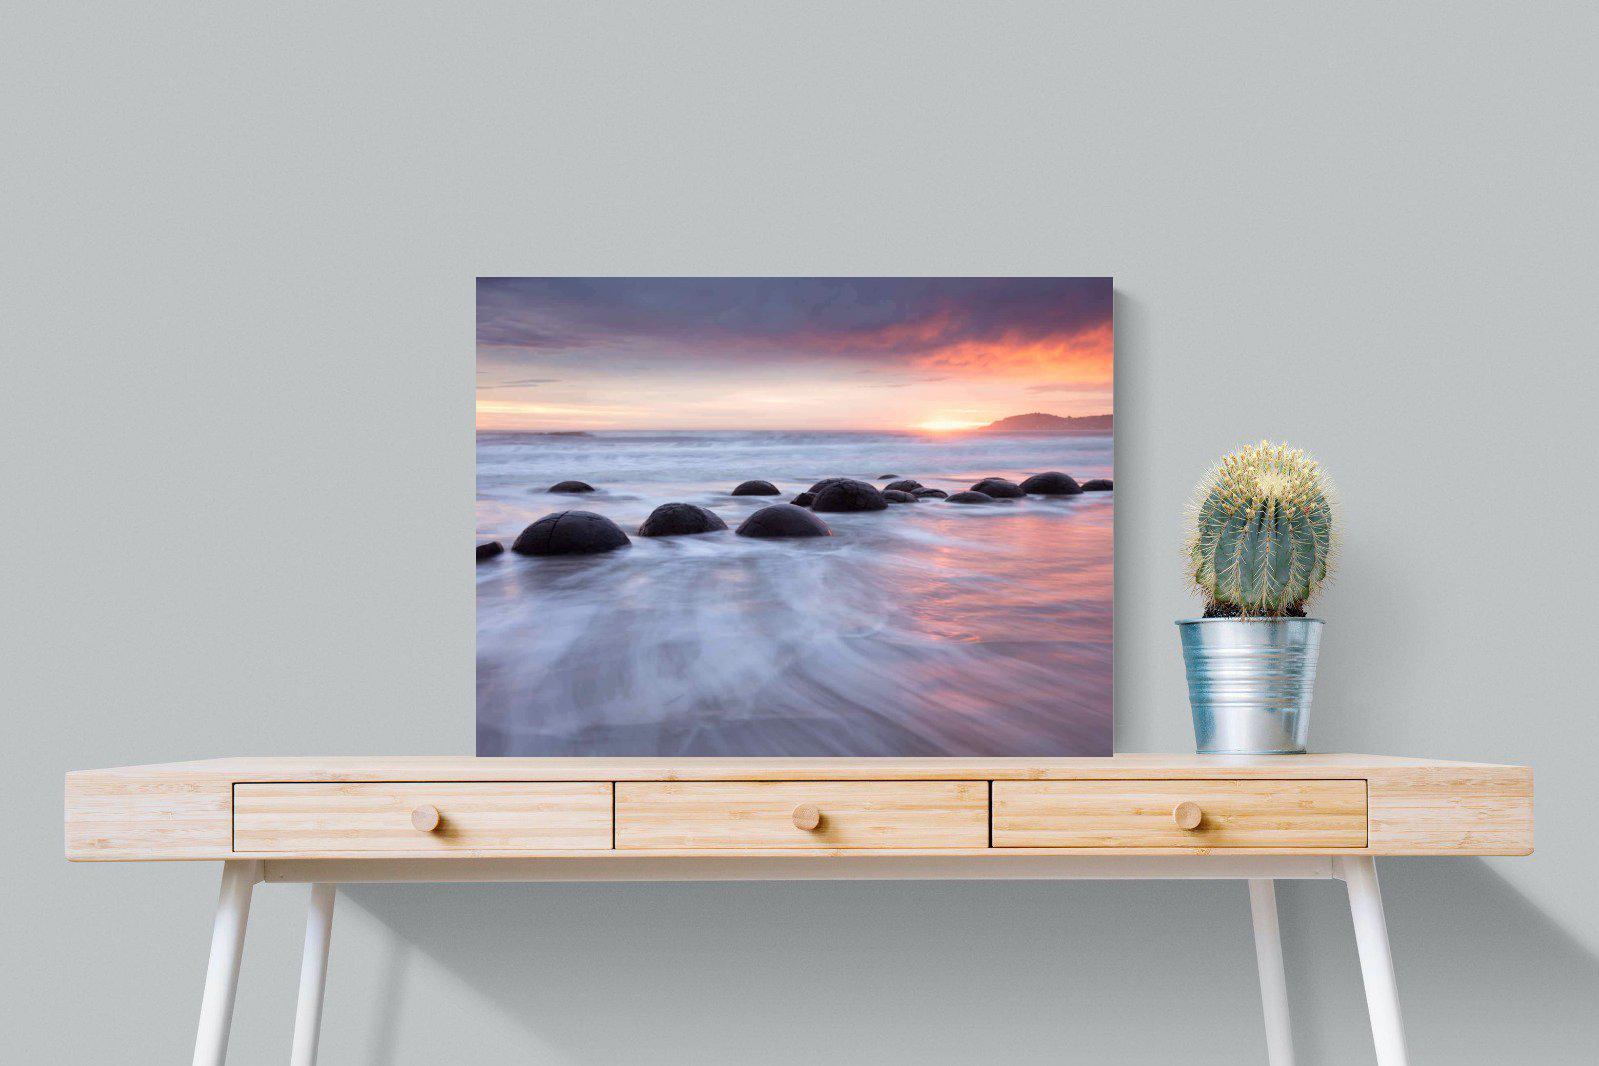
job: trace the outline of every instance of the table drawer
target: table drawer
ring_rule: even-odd
[[[421,855],[479,851],[608,850],[612,843],[612,785],[608,782],[400,782],[336,784],[235,784],[233,847],[236,852],[301,854],[367,852],[412,853]]]
[[[794,850],[983,848],[988,844],[988,784],[984,781],[946,782],[618,782],[616,796],[617,849],[787,849]]]
[[[1174,848],[1363,848],[1367,841],[1367,792],[1365,780],[1100,780],[1031,782],[995,781],[993,788],[993,843],[995,847]]]

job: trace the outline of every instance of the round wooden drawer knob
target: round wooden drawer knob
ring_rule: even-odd
[[[1203,819],[1203,811],[1197,803],[1185,801],[1179,803],[1173,808],[1172,817],[1178,828],[1185,830],[1193,830],[1199,827]]]
[[[820,809],[815,804],[803,804],[795,808],[793,815],[793,823],[799,829],[806,831],[812,831],[817,829],[821,823],[822,817]]]
[[[414,828],[421,832],[433,832],[439,826],[441,817],[437,808],[431,805],[423,805],[415,808],[411,813],[411,822]]]

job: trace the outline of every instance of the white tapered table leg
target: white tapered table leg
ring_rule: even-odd
[[[291,1060],[291,1066],[315,1066],[317,1055],[335,896],[335,884],[318,883],[311,886]]]
[[[1378,1066],[1407,1066],[1408,1058],[1403,1034],[1394,968],[1374,861],[1371,857],[1339,857],[1339,871],[1347,886]]]
[[[1293,1066],[1294,1058],[1285,972],[1273,880],[1267,879],[1250,879],[1249,886],[1255,945],[1263,1005],[1269,1066]]]
[[[224,863],[218,908],[216,913],[193,1060],[194,1066],[224,1066],[232,1015],[253,887],[261,878],[260,862],[253,860],[231,860]]]

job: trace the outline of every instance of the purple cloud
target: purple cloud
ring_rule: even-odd
[[[1017,344],[1073,338],[1111,325],[1111,278],[873,278],[603,279],[479,278],[477,285],[477,342],[480,347],[571,353],[593,348],[691,347],[699,358],[724,356],[781,358],[910,356],[964,343]]]

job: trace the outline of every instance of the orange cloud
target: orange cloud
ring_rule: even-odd
[[[1070,337],[1026,338],[1003,338],[998,341],[962,341],[922,354],[916,362],[923,368],[970,376],[1028,378],[1042,384],[1067,383],[1075,384],[1110,383],[1113,372],[1113,331],[1108,323]]]

